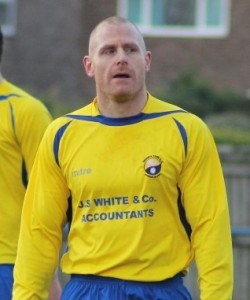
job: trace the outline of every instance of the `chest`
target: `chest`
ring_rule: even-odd
[[[59,151],[59,158],[62,171],[72,191],[81,190],[105,190],[108,185],[117,190],[128,190],[132,186],[136,188],[140,188],[144,185],[157,187],[167,183],[175,185],[185,159],[183,143],[179,132],[174,123],[170,122],[163,121],[159,122],[153,122],[136,124],[128,126],[106,126],[99,124],[88,124],[71,129],[62,140]]]

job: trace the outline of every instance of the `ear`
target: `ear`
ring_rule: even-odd
[[[83,65],[85,69],[86,73],[89,77],[94,77],[94,70],[91,60],[89,56],[84,56],[83,61]]]
[[[145,70],[148,71],[150,70],[150,67],[152,59],[152,55],[150,51],[148,51],[146,52],[145,61]]]

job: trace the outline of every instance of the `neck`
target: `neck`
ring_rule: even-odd
[[[99,97],[99,95],[97,95],[97,105],[99,110],[101,114],[107,117],[120,118],[133,116],[138,114],[142,111],[145,106],[147,102],[147,98],[148,96],[146,91],[142,93],[141,93],[137,96],[130,98],[119,99],[106,97]]]

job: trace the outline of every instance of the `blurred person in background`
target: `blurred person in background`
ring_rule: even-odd
[[[28,181],[37,150],[45,130],[52,120],[52,118],[44,104],[6,80],[3,76],[0,69],[0,213],[1,211],[0,220],[0,299],[4,300],[8,300],[12,299],[13,278],[13,270],[16,258],[21,218],[22,207]],[[61,286],[56,272],[54,278],[51,288],[49,300],[60,300]],[[3,52],[3,34],[0,27],[0,66]]]

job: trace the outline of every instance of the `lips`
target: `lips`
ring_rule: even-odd
[[[114,75],[113,78],[130,78],[130,75],[126,73],[118,73]]]

